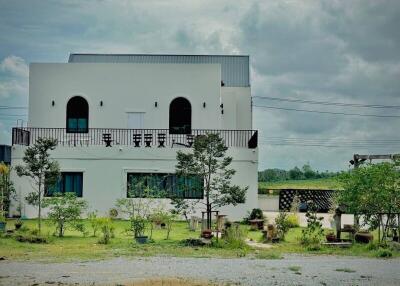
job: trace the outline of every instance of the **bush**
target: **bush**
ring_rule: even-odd
[[[247,224],[249,224],[249,220],[258,219],[264,219],[263,211],[262,210],[258,208],[254,208],[248,215],[248,216],[244,218],[244,222]]]
[[[81,199],[76,197],[75,193],[68,193],[63,194],[55,194],[55,196],[50,198],[46,198],[42,205],[45,207],[49,207],[48,217],[52,223],[56,225],[56,232],[58,232],[58,236],[61,237],[64,235],[65,229],[69,227],[76,228],[76,223],[81,217],[82,212],[87,208],[87,202]]]
[[[317,209],[315,204],[311,201],[307,203],[309,207],[308,208],[306,215],[307,219],[307,228],[302,230],[302,235],[300,241],[303,245],[305,245],[309,247],[314,247],[315,249],[315,246],[320,245],[324,237],[324,232],[322,228],[322,223],[323,217],[317,217],[316,209]]]
[[[96,237],[98,231],[100,230],[102,221],[97,215],[97,211],[92,211],[94,212],[89,212],[87,215],[87,217],[91,226],[93,233],[93,237]]]
[[[300,226],[299,221],[299,219],[297,215],[295,214],[289,214],[287,217],[287,221],[289,228],[295,228]]]
[[[14,236],[15,240],[20,242],[39,243],[48,243],[48,238],[40,235],[36,235],[31,233],[21,233]]]
[[[288,218],[288,214],[284,212],[280,212],[278,216],[275,219],[276,226],[277,230],[277,235],[279,239],[283,241],[285,239],[285,235],[286,235],[290,228],[290,224]]]
[[[99,241],[99,243],[103,244],[107,244],[111,241],[109,240],[114,237],[114,227],[110,218],[106,217],[101,217],[103,218],[98,218],[100,224],[100,228],[102,235],[102,236]]]
[[[392,257],[392,255],[393,255],[391,250],[383,248],[379,248],[376,254],[377,257],[385,258]]]
[[[241,228],[240,227],[239,225],[235,225],[234,227],[227,228],[224,236],[224,240],[227,245],[232,248],[247,248],[247,244],[245,242],[246,237],[247,233],[245,229]]]

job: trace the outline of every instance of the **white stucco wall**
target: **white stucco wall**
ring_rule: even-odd
[[[252,129],[252,124],[250,87],[221,87],[221,68],[219,64],[143,64],[121,63],[44,63],[30,64],[29,95],[29,119],[28,126],[46,128],[66,128],[66,106],[69,99],[74,96],[83,96],[89,103],[89,128],[127,128],[127,112],[145,112],[143,128],[165,129],[169,128],[169,104],[175,97],[185,97],[190,101],[192,108],[192,129],[218,129],[229,130]],[[127,172],[148,172],[173,173],[176,165],[176,148],[134,148],[130,146],[115,146],[108,148],[101,146],[81,146],[71,147],[65,146],[58,146],[51,156],[59,162],[62,171],[83,171],[83,198],[87,200],[91,208],[104,213],[114,206],[117,198],[126,197]],[[243,148],[229,148],[229,155],[233,157],[232,167],[237,171],[232,183],[249,187],[245,204],[234,207],[225,207],[220,210],[234,220],[242,219],[250,209],[257,207],[257,182],[258,150]],[[23,198],[33,189],[27,178],[18,178],[14,172],[12,177],[18,194]],[[22,158],[25,147],[16,145],[12,150],[12,166],[22,164]],[[34,217],[38,214],[34,208],[24,203],[23,212],[28,217]],[[220,103],[224,103],[224,114],[221,113]]]
[[[107,213],[110,208],[115,207],[116,199],[126,197],[127,189],[127,172],[174,173],[176,162],[176,154],[177,148],[141,148],[90,146],[88,147],[59,147],[51,153],[52,158],[59,162],[61,170],[66,172],[70,171],[83,172],[83,198],[88,201],[91,210],[97,209],[100,213]],[[257,207],[257,175],[258,153],[256,149],[247,149],[231,148],[227,154],[234,158],[231,166],[237,171],[231,183],[244,187],[248,186],[245,205],[222,207],[221,212],[228,215],[231,220],[240,220],[253,208]],[[34,189],[27,177],[20,178],[13,172],[10,177],[15,183],[16,191],[23,198]],[[23,164],[22,159],[23,153],[26,147],[20,146],[13,146],[12,165]],[[24,202],[23,215],[30,217],[37,217],[37,209]]]

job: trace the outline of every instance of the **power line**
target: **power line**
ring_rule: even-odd
[[[337,115],[354,116],[371,117],[390,118],[400,118],[400,116],[396,115],[386,115],[366,114],[350,113],[334,112],[324,111],[310,110],[287,108],[271,106],[259,105],[252,105],[255,107],[271,109],[291,111],[303,112],[314,113],[330,114]]]
[[[340,140],[341,142],[345,141],[349,141],[354,142],[356,141],[359,142],[400,142],[400,138],[398,139],[349,139],[351,140],[344,138],[325,138],[321,137],[315,138],[307,138],[301,137],[303,138],[297,137],[282,137],[273,136],[269,136],[264,138],[265,139],[274,139],[293,140],[302,140],[307,141],[311,140],[316,141],[332,141],[332,140],[336,141]]]
[[[311,100],[296,99],[288,98],[282,98],[263,96],[252,96],[255,98],[265,99],[269,100],[280,101],[290,102],[303,103],[309,104],[326,105],[333,106],[352,107],[373,108],[383,108],[400,109],[400,106],[396,105],[391,105],[369,104],[348,103],[340,102],[319,101]]]

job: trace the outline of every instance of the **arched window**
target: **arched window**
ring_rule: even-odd
[[[191,106],[190,102],[186,99],[181,97],[177,97],[170,103],[169,112],[169,130],[171,134],[191,134]]]
[[[88,131],[89,107],[87,102],[84,98],[79,96],[75,96],[70,99],[67,104],[66,121],[66,128],[68,133],[87,133]]]

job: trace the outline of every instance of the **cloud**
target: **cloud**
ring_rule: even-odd
[[[13,55],[6,57],[0,64],[0,68],[3,72],[8,73],[9,73],[14,76],[22,77],[23,78],[27,78],[29,74],[29,71],[28,66],[25,61],[25,60],[19,57]]]
[[[242,0],[234,1],[184,1],[180,0],[162,1],[52,1],[38,1],[34,6],[18,1],[12,1],[2,5],[0,12],[0,41],[2,45],[0,52],[0,96],[1,104],[27,105],[28,83],[28,62],[66,62],[69,52],[104,53],[166,53],[199,54],[249,54],[251,61],[251,81],[252,95],[323,101],[369,104],[400,105],[400,12],[399,0],[309,1],[254,1]],[[253,107],[253,127],[260,130],[260,168],[273,167],[289,168],[309,161],[314,166],[323,170],[347,168],[348,159],[355,153],[371,153],[398,152],[394,146],[360,148],[352,146],[344,148],[332,148],[297,146],[279,146],[264,144],[271,137],[276,136],[288,138],[296,137],[353,140],[380,139],[399,139],[398,130],[399,120],[353,116],[339,116],[289,111],[265,109]],[[254,104],[301,109],[367,114],[399,114],[398,110],[341,107],[287,103],[253,98]]]
[[[27,97],[28,93],[28,80],[29,70],[25,60],[16,56],[12,55],[3,59],[0,64],[0,98],[8,98],[12,96],[16,96]]]

